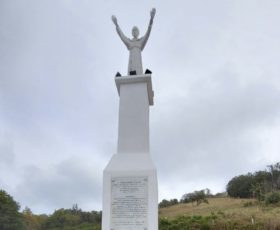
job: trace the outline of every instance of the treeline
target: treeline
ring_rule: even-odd
[[[78,229],[83,230],[101,230],[101,212],[94,211],[88,212],[83,211],[76,205],[69,209],[61,209],[54,211],[54,213],[50,215],[36,215],[28,208],[26,208],[20,213],[20,206],[8,193],[3,190],[0,190],[0,230],[58,230],[62,229],[67,230],[74,230]],[[226,187],[226,193],[219,193],[215,195],[212,195],[210,189],[205,189],[184,194],[180,200],[174,199],[168,200],[164,199],[159,203],[159,207],[162,208],[182,203],[190,203],[197,206],[203,203],[208,203],[208,198],[217,197],[223,197],[227,196],[238,198],[255,198],[264,204],[274,204],[280,202],[280,162],[273,165],[269,165],[266,170],[249,173],[232,178],[228,183]],[[206,222],[213,219],[213,216],[205,217],[178,218],[173,220],[160,219],[160,229],[181,229],[182,225],[187,223],[196,225],[198,222],[203,225]]]
[[[0,229],[3,230],[62,230],[74,230],[78,229],[83,230],[101,230],[101,212],[94,211],[90,212],[85,212],[78,208],[78,205],[73,205],[72,209],[61,209],[57,210],[51,215],[37,215],[33,214],[29,208],[25,208],[21,213],[19,210],[20,206],[9,194],[2,190],[0,190]]]
[[[223,193],[219,193],[215,195],[212,195],[210,189],[206,188],[207,189],[204,189],[196,191],[189,193],[184,194],[180,200],[179,202],[177,199],[172,199],[168,200],[164,199],[159,203],[159,208],[163,208],[167,207],[181,203],[192,203],[192,205],[196,204],[196,206],[200,205],[202,203],[208,203],[208,198],[215,197],[219,197],[224,195]]]
[[[184,194],[180,200],[174,199],[166,200],[168,199],[163,199],[159,204],[159,208],[163,208],[167,207],[181,203],[196,203],[197,206],[202,203],[208,203],[208,198],[215,197],[223,197],[227,196],[235,198],[254,198],[266,204],[272,204],[280,202],[280,162],[272,165],[267,166],[268,169],[242,175],[236,176],[229,181],[226,187],[226,193],[218,193],[213,196],[208,188],[205,189]]]
[[[253,173],[248,173],[244,175],[240,175],[233,178],[229,181],[226,188],[227,192],[230,197],[241,198],[255,198],[260,201],[263,201],[268,204],[280,202],[280,162],[273,165],[269,165],[266,170],[261,171],[257,171]]]

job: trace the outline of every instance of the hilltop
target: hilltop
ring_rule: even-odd
[[[265,206],[253,199],[243,199],[224,197],[222,198],[209,198],[208,203],[203,203],[198,206],[191,203],[182,203],[168,207],[159,209],[161,229],[181,229],[179,230],[188,229],[280,229],[280,204],[272,206]]]

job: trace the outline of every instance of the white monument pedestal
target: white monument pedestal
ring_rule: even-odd
[[[151,79],[151,75],[132,75],[134,76],[116,77],[115,80],[120,97],[119,118],[118,143],[118,151],[111,159],[104,171],[103,178],[103,202],[102,225],[102,230],[158,230],[158,202],[157,179],[156,170],[149,153],[149,105],[153,105],[153,95]]]

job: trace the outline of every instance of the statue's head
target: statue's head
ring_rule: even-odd
[[[133,38],[138,38],[139,34],[139,30],[135,25],[132,29],[132,34]]]

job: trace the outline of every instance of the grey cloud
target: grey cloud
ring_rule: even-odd
[[[1,167],[9,167],[14,164],[15,160],[15,155],[13,145],[13,144],[10,136],[6,134],[6,135],[0,133],[0,163]]]
[[[258,158],[265,153],[261,150],[257,148],[259,142],[254,133],[257,127],[273,126],[274,121],[278,119],[280,111],[279,107],[275,106],[275,102],[280,100],[280,92],[275,86],[266,82],[265,79],[245,86],[239,83],[238,78],[230,72],[223,71],[214,76],[210,76],[212,85],[203,79],[195,83],[198,85],[190,88],[195,89],[186,93],[186,96],[176,97],[169,96],[170,100],[167,102],[160,101],[157,109],[159,110],[158,117],[152,116],[152,140],[152,145],[157,163],[162,177],[172,179],[178,177],[183,181],[192,181],[194,177],[197,180],[202,179],[201,185],[209,183],[206,181],[214,177],[218,180],[224,178],[229,178],[235,174],[237,168],[239,173],[246,173],[251,168],[255,168],[256,161],[252,158]],[[164,114],[168,111],[172,111],[172,113]]]
[[[101,180],[99,168],[95,168],[82,158],[73,157],[58,164],[42,168],[32,165],[29,166],[24,169],[24,176],[22,182],[17,186],[15,194],[21,202],[22,205],[32,207],[32,210],[37,213],[41,213],[45,210],[52,210],[62,208],[71,208],[72,205],[76,203],[85,210],[101,209],[99,205],[101,185]]]

